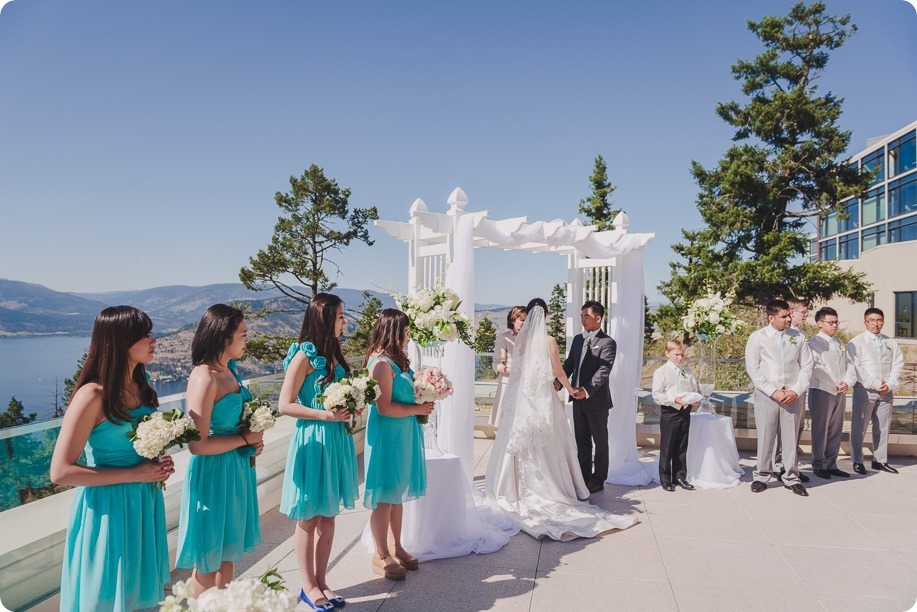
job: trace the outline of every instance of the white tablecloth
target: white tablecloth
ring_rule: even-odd
[[[710,413],[693,413],[691,417],[691,421],[686,461],[687,465],[687,481],[696,487],[707,489],[724,489],[737,486],[744,471],[739,462],[739,455],[736,446],[732,418]]]
[[[402,533],[402,543],[405,549],[421,561],[462,556],[472,553],[484,554],[495,552],[505,546],[511,536],[519,531],[520,525],[513,519],[494,512],[484,505],[475,506],[475,497],[467,480],[461,460],[457,456],[447,453],[438,454],[435,450],[427,449],[426,465],[427,473],[427,491],[424,497],[405,503]],[[362,543],[371,553],[375,550],[368,523],[362,535]]]

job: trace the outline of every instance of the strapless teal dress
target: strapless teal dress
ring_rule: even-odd
[[[61,611],[127,611],[158,606],[164,595],[163,587],[170,579],[163,494],[148,481],[98,486],[77,486],[66,537],[61,581],[60,606]],[[89,467],[122,468],[135,466],[146,460],[136,453],[128,436],[134,423],[155,409],[141,405],[131,412],[131,421],[115,424],[106,420],[93,427],[84,450]]]
[[[366,467],[363,506],[374,510],[378,503],[399,504],[423,496],[426,491],[426,480],[425,451],[422,427],[415,416],[396,418],[380,414],[374,403],[370,408],[367,424],[364,462]],[[413,371],[403,372],[389,357],[381,357],[388,361],[395,375],[392,388],[392,401],[405,404],[414,404],[413,383]],[[378,357],[370,361],[369,368]]]
[[[352,510],[359,495],[357,462],[352,436],[347,433],[344,422],[330,422],[307,419],[298,419],[291,437],[283,482],[280,511],[293,520],[307,520],[315,516],[332,517],[338,515],[342,506]],[[297,402],[304,406],[320,410],[325,409],[315,398],[323,389],[322,380],[328,373],[326,359],[318,354],[313,343],[306,342],[301,346],[294,342],[283,364],[286,370],[297,351],[302,351],[310,360],[313,370],[306,378],[297,395]],[[333,379],[339,380],[347,376],[343,367],[336,365]]]
[[[203,574],[219,570],[221,562],[238,562],[244,553],[254,550],[262,541],[257,493],[256,471],[250,464],[250,458],[255,452],[255,446],[247,446],[215,455],[192,455],[182,493],[176,567],[188,569],[195,568]],[[230,360],[229,366],[240,385],[237,392],[225,395],[214,404],[211,414],[210,436],[238,435],[241,431],[240,422],[243,407],[252,397],[248,389],[243,386],[236,370],[234,360]]]

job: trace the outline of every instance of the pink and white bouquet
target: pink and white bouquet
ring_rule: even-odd
[[[441,368],[433,366],[428,366],[420,369],[414,373],[414,381],[413,386],[415,403],[420,404],[428,402],[434,402],[446,398],[453,392],[453,388],[452,384],[443,372]],[[428,416],[424,415],[418,415],[417,418],[421,424],[428,424]]]
[[[159,612],[184,612],[190,610],[201,612],[229,612],[237,610],[269,612],[291,612],[296,609],[299,599],[297,595],[287,590],[283,585],[283,580],[275,568],[270,568],[259,578],[237,578],[231,581],[222,589],[214,587],[203,592],[196,598],[192,597],[188,581],[178,581],[172,587],[172,594],[160,602]]]
[[[355,430],[356,424],[354,416],[368,405],[376,402],[380,394],[380,390],[377,381],[371,377],[364,375],[362,370],[349,377],[329,384],[316,399],[323,404],[325,410],[334,410],[345,408],[349,411],[351,416],[345,423],[346,430],[352,435]]]
[[[240,421],[240,426],[244,429],[250,432],[256,433],[265,431],[274,427],[277,419],[280,415],[279,411],[273,409],[269,403],[263,402],[255,408],[252,408],[253,401],[249,401],[243,409]],[[250,456],[250,467],[256,466],[256,457]]]
[[[158,459],[169,449],[175,446],[181,447],[189,442],[200,440],[200,433],[194,426],[193,420],[178,409],[168,411],[159,411],[145,415],[139,422],[135,424],[127,435],[132,442],[134,450],[141,456],[148,459]],[[156,488],[165,488],[164,483],[160,481],[156,483]]]

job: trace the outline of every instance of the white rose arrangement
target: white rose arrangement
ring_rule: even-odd
[[[200,440],[200,433],[194,426],[193,419],[176,409],[169,411],[158,411],[144,416],[139,422],[135,424],[127,435],[132,442],[134,450],[142,457],[149,459],[158,459],[169,449],[175,446],[182,447],[189,442]],[[164,483],[160,481],[155,483],[156,488],[165,489]]]
[[[240,426],[249,432],[256,433],[265,431],[274,427],[277,419],[280,415],[279,411],[272,408],[270,404],[266,402],[262,402],[257,407],[252,408],[253,401],[249,401],[243,409],[240,421]],[[256,462],[256,457],[250,456],[250,466],[255,468]]]
[[[462,301],[454,291],[444,288],[440,282],[434,287],[418,288],[414,293],[408,296],[393,294],[396,304],[410,319],[409,333],[411,338],[421,346],[426,347],[458,339],[467,345],[473,347],[470,318],[458,309]]]
[[[315,398],[329,411],[345,408],[350,412],[350,418],[344,423],[349,434],[353,435],[356,426],[355,415],[362,412],[368,405],[376,402],[381,393],[376,380],[359,370],[347,378],[332,383],[326,387],[320,395]]]
[[[718,291],[710,290],[706,296],[692,303],[682,321],[684,331],[695,335],[704,342],[712,342],[721,336],[735,332],[742,324],[731,309],[735,296],[731,293],[723,294]]]
[[[160,602],[159,612],[184,612],[190,610],[201,612],[224,612],[247,611],[272,612],[289,612],[295,610],[299,600],[297,596],[286,589],[276,568],[270,568],[259,578],[238,578],[231,581],[222,589],[214,587],[203,592],[196,598],[192,598],[188,581],[177,581],[172,587],[172,593]]]

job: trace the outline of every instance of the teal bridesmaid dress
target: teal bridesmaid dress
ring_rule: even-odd
[[[352,436],[347,433],[344,422],[329,422],[298,418],[290,442],[283,482],[280,511],[293,520],[307,520],[315,516],[332,517],[340,513],[341,505],[352,510],[359,495],[357,462]],[[284,362],[285,371],[298,351],[304,352],[314,370],[306,377],[296,399],[301,405],[319,410],[325,409],[315,398],[323,388],[322,380],[327,376],[327,359],[317,354],[316,346],[308,342],[301,344],[293,343]],[[334,369],[334,380],[346,378],[346,372],[340,364]]]
[[[182,493],[176,566],[185,569],[196,569],[204,574],[218,571],[222,562],[238,562],[244,553],[254,550],[262,541],[257,493],[256,471],[250,464],[250,458],[255,451],[255,446],[246,446],[216,455],[192,455]],[[238,435],[242,430],[240,423],[243,407],[252,397],[248,389],[243,386],[236,370],[235,360],[230,360],[229,367],[239,384],[239,391],[223,396],[215,403],[211,413],[210,436]]]
[[[151,481],[97,486],[77,486],[66,537],[61,580],[60,609],[64,611],[126,611],[158,606],[164,595],[163,587],[170,579],[165,515],[162,491],[155,488]],[[107,420],[94,426],[84,448],[88,467],[111,468],[133,467],[146,460],[136,453],[128,436],[134,423],[156,409],[146,406],[141,406],[130,412],[131,420],[116,425]]]
[[[363,503],[366,508],[375,509],[378,503],[399,504],[423,496],[426,491],[426,477],[425,454],[422,426],[415,416],[397,418],[385,416],[379,413],[377,406],[372,404],[367,422],[364,463],[366,467],[364,499]],[[414,404],[412,371],[403,372],[390,358],[382,356],[392,368],[395,375],[392,388],[392,401],[405,404]],[[369,364],[370,369],[374,361],[381,357],[375,357]]]

